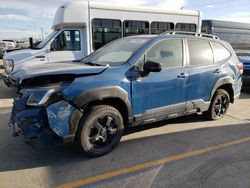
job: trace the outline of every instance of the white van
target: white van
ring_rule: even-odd
[[[24,69],[28,66],[36,66],[40,64],[77,60],[81,59],[95,50],[115,39],[131,35],[150,34],[159,34],[166,31],[171,31],[175,30],[182,31],[201,32],[201,15],[199,11],[181,10],[170,10],[159,8],[150,8],[138,6],[129,7],[86,1],[73,1],[59,7],[55,15],[53,26],[52,25],[53,32],[49,35],[34,49],[29,49],[16,51],[5,54],[4,61],[5,72],[3,76],[6,84],[9,86],[8,77],[21,69]]]

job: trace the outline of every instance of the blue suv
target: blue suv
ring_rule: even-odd
[[[248,56],[239,56],[239,60],[242,64],[243,62],[243,66],[244,68],[242,79],[243,79],[243,85],[248,86],[250,86],[250,54],[246,55]]]
[[[133,126],[145,124],[195,113],[202,113],[204,117],[213,120],[221,119],[232,102],[239,97],[242,84],[242,66],[229,43],[212,36],[197,34],[184,34],[168,33],[170,34],[126,37],[112,42],[77,62],[70,62],[49,64],[38,67],[20,71],[17,76],[18,80],[13,77],[11,79],[19,89],[19,98],[15,98],[10,123],[13,127],[15,136],[21,132],[27,141],[40,140],[50,144],[55,143],[74,143],[83,151],[91,156],[98,156],[108,153],[119,143],[125,129]]]

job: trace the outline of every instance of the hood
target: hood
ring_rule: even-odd
[[[109,66],[95,66],[87,65],[83,63],[67,62],[61,62],[59,63],[51,63],[43,64],[39,66],[34,66],[25,68],[18,71],[10,78],[16,83],[13,85],[20,87],[27,87],[28,85],[32,85],[32,86],[36,85],[49,84],[61,82],[71,82],[77,77],[87,76],[99,74],[105,71],[108,67]]]
[[[34,50],[35,49],[21,49],[23,50],[12,51],[14,52],[9,52],[5,54],[4,59],[10,59],[14,60],[14,62],[15,64],[19,64],[20,62],[25,61],[33,57],[33,56],[37,56],[44,53],[44,52],[38,49]]]

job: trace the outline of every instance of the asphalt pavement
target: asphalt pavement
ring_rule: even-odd
[[[241,95],[239,99],[230,108],[226,116],[222,119],[218,121],[207,121],[198,115],[193,115],[174,119],[158,123],[146,125],[129,130],[123,138],[120,144],[111,153],[101,157],[95,158],[91,158],[77,151],[75,147],[71,145],[56,147],[33,146],[27,145],[23,142],[22,137],[12,137],[11,130],[8,126],[8,121],[11,113],[12,99],[15,95],[15,90],[4,87],[1,78],[0,81],[0,187],[29,187],[33,188],[38,187],[93,187],[104,188],[108,187],[135,188],[160,187],[169,188],[218,188],[236,188],[250,188],[250,90],[246,89]]]

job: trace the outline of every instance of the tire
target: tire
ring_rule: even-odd
[[[81,119],[76,136],[76,142],[77,146],[80,150],[93,157],[97,157],[108,153],[118,144],[123,134],[124,129],[123,120],[121,115],[119,111],[115,108],[111,106],[107,105],[98,105],[92,107],[88,113]]]
[[[208,111],[204,112],[203,115],[206,119],[213,120],[217,120],[222,118],[226,113],[228,109],[230,103],[230,99],[229,95],[227,91],[223,89],[218,89],[215,93],[213,97],[209,108]]]

